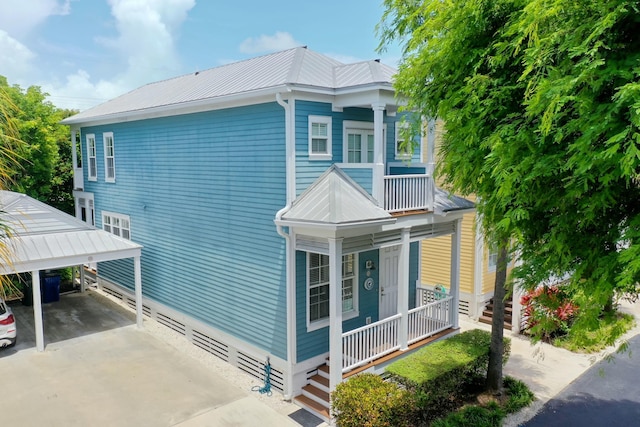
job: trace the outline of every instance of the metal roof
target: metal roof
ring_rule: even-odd
[[[299,196],[292,204],[291,208],[281,216],[283,221],[299,222],[336,225],[367,222],[393,219],[390,214],[378,206],[372,198],[356,183],[338,167],[333,165]]]
[[[319,89],[333,92],[349,88],[359,88],[374,85],[382,85],[392,90],[392,78],[396,70],[375,60],[349,64],[344,64],[334,59],[303,47],[299,47],[233,63],[148,84],[62,121],[65,124],[75,124],[127,114],[133,115],[160,108],[168,109],[200,102],[209,102],[213,104],[218,101],[233,96],[258,94],[263,90],[296,87],[301,90]]]
[[[447,191],[439,188],[435,188],[434,207],[434,212],[441,215],[453,211],[475,209],[475,203],[469,200],[459,196],[453,195]]]
[[[87,263],[140,256],[142,246],[91,226],[80,220],[23,194],[7,191],[0,191],[0,222],[11,230],[10,235],[2,237],[7,246],[11,260],[10,264],[0,263],[0,274],[6,274],[60,268]]]

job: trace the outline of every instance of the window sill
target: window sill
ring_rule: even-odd
[[[315,154],[309,153],[309,160],[319,160],[321,161],[332,160],[332,155],[330,154]]]
[[[329,326],[329,318],[324,318],[326,319],[319,320],[311,323],[307,322],[307,332],[310,332],[324,328]],[[353,310],[348,312],[343,313],[343,317],[342,318],[343,322],[351,319],[359,317],[359,310]]]

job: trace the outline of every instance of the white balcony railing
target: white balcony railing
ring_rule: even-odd
[[[452,326],[451,319],[453,297],[447,296],[446,298],[432,302],[409,311],[409,344],[419,341],[435,334]]]
[[[384,177],[384,208],[389,212],[395,212],[417,210],[433,210],[433,197],[435,188],[432,179],[429,175],[417,174],[409,175],[389,175]]]

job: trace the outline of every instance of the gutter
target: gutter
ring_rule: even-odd
[[[284,101],[280,92],[275,95],[278,104],[284,109],[285,115],[286,172],[286,205],[275,214],[276,232],[285,239],[286,245],[285,255],[286,281],[287,345],[287,365],[285,399],[290,401],[293,397],[293,386],[294,366],[296,362],[296,352],[295,295],[295,252],[293,248],[293,237],[290,228],[286,233],[281,224],[283,214],[290,209],[295,196],[296,181],[295,176],[295,142],[293,138],[292,100]]]

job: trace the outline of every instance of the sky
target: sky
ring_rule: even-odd
[[[383,13],[381,0],[0,0],[0,75],[6,77],[10,85],[16,84],[25,89],[34,84],[50,95],[48,99],[57,107],[84,110],[148,83],[302,45],[346,63],[375,59],[396,67],[400,58],[400,48],[392,46],[382,53],[375,52],[379,42],[375,29]]]

